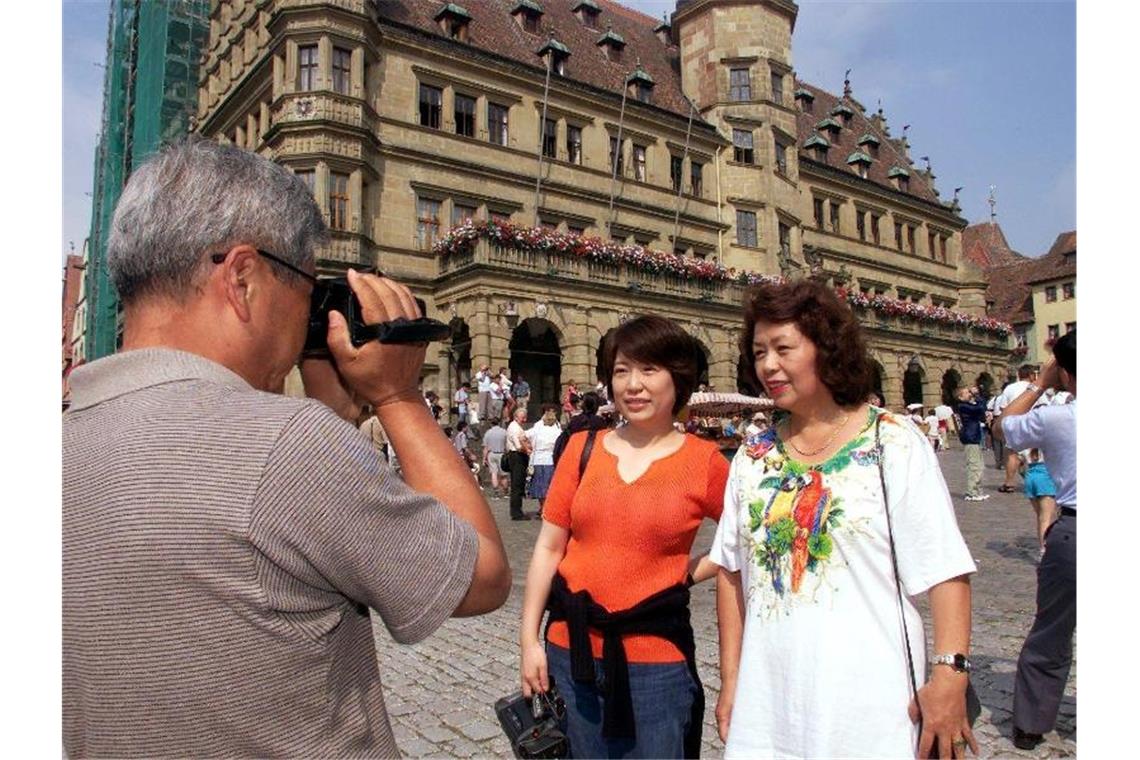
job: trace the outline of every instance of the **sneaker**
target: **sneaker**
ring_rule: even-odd
[[[987,495],[966,495],[964,498],[965,501],[974,502],[978,502],[983,501],[990,497]]]
[[[1012,740],[1015,747],[1024,750],[1034,750],[1043,740],[1043,734],[1025,732],[1014,726]]]

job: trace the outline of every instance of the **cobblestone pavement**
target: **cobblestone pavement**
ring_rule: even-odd
[[[399,748],[406,757],[512,757],[492,709],[495,700],[518,688],[517,627],[527,566],[540,522],[513,522],[508,519],[506,499],[492,499],[514,571],[514,587],[506,604],[499,611],[482,617],[450,620],[426,641],[413,646],[397,646],[380,624],[375,630],[388,710]],[[1076,663],[1072,670],[1055,731],[1034,751],[1018,751],[1010,742],[1013,686],[1017,655],[1034,616],[1037,550],[1032,509],[1022,495],[998,493],[1001,477],[987,451],[984,485],[991,498],[978,504],[962,501],[965,465],[960,446],[939,455],[954,501],[961,529],[979,568],[973,582],[973,679],[984,709],[975,729],[983,758],[1052,758],[1076,756]],[[712,714],[719,690],[714,584],[706,582],[693,590],[692,615],[697,641],[698,666],[707,693],[703,757],[721,758],[723,747],[718,738]],[[715,528],[707,522],[699,533],[694,552],[708,550]],[[524,508],[532,512],[538,505],[529,499]],[[921,604],[931,634],[928,610]]]

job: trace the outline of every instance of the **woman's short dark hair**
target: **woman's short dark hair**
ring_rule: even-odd
[[[745,298],[740,348],[745,359],[748,378],[758,389],[763,387],[756,373],[753,343],[755,324],[760,320],[778,324],[793,323],[817,348],[816,371],[821,381],[828,388],[837,404],[845,406],[864,402],[874,390],[874,367],[867,348],[866,340],[855,316],[831,287],[816,281],[804,279],[791,282],[760,285],[749,291]]]
[[[541,412],[544,416],[548,412],[553,412],[556,414],[559,412],[560,408],[558,405],[550,403],[546,403],[541,405]]]
[[[618,350],[631,360],[649,363],[666,369],[670,373],[676,394],[673,410],[674,415],[684,407],[698,382],[703,351],[698,341],[686,332],[675,321],[656,315],[642,315],[626,322],[609,334],[603,346],[600,366],[601,374],[605,379],[610,398],[614,398],[613,383],[613,370]]]

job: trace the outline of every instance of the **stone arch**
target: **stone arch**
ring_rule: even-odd
[[[523,376],[529,384],[531,392],[527,409],[529,419],[537,419],[537,414],[542,405],[548,403],[558,404],[561,388],[562,352],[562,336],[556,325],[547,319],[532,317],[524,320],[513,329],[509,344],[510,357],[508,366],[512,377]]]
[[[976,377],[976,384],[982,396],[989,398],[994,395],[996,382],[990,372],[984,370]]]
[[[469,325],[463,318],[455,316],[449,322],[452,333],[447,352],[449,367],[449,382],[453,383],[452,387],[457,388],[464,382],[471,382],[472,376],[472,340]]]
[[[956,391],[962,384],[962,379],[961,374],[956,368],[950,367],[943,373],[941,383],[941,402],[946,405],[953,407],[957,402],[956,395]]]
[[[711,365],[712,353],[709,347],[699,338],[694,335],[693,337],[702,351],[698,357],[698,372],[697,389],[702,383],[707,387],[710,382],[710,374],[709,370]]]
[[[879,396],[882,400],[883,407],[886,408],[888,403],[884,389],[884,383],[885,371],[883,365],[875,358],[870,359],[872,374],[872,388]]]
[[[908,405],[916,403],[924,404],[923,389],[925,382],[925,369],[918,357],[914,355],[905,367],[903,375],[903,405]]]

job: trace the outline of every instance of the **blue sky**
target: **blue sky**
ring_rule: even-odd
[[[834,93],[842,92],[843,72],[850,67],[854,96],[872,112],[880,100],[895,137],[907,123],[912,158],[930,156],[942,197],[949,200],[955,187],[961,186],[962,214],[972,223],[989,219],[988,188],[995,184],[998,218],[1013,249],[1032,256],[1044,254],[1059,232],[1076,228],[1076,11],[1074,2],[934,2],[928,1],[820,2],[802,0],[793,40],[793,63],[799,76]],[[94,150],[99,126],[108,3],[104,0],[67,0],[63,3],[64,251],[72,240],[79,251],[88,228]],[[673,0],[636,0],[626,3],[658,18],[675,7]]]

